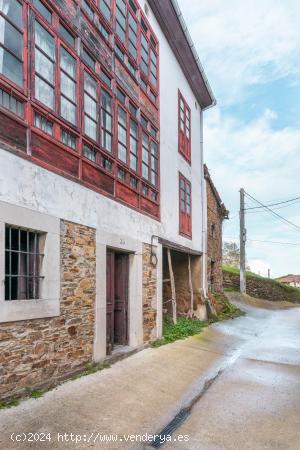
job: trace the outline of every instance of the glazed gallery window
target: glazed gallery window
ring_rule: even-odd
[[[76,61],[62,46],[60,49],[60,70],[61,88],[60,105],[61,109],[60,112],[62,117],[74,125],[76,125],[76,114],[77,110],[76,105],[77,90],[76,79],[76,74],[77,68]]]
[[[110,153],[112,150],[112,124],[113,120],[112,115],[112,97],[102,88],[100,89],[97,82],[85,71],[84,78],[84,123],[85,135],[98,142],[100,134],[101,146]],[[98,132],[99,124],[99,111],[100,109],[101,121],[101,133]],[[100,91],[100,106],[98,109],[99,98],[98,100],[99,94]]]
[[[26,300],[39,298],[40,288],[43,278],[40,273],[44,256],[41,251],[43,236],[38,232],[12,227],[6,224],[5,231],[5,300]]]
[[[55,88],[55,41],[53,36],[42,26],[36,20],[35,25],[35,98],[52,110],[54,110]]]
[[[0,73],[19,86],[23,87],[23,32],[22,9],[22,3],[16,0],[0,0]]]
[[[187,103],[179,91],[179,145],[179,151],[190,163],[191,157],[191,112],[189,107]]]
[[[191,218],[192,214],[191,207],[191,183],[181,174],[179,174],[179,198],[180,208],[179,227],[180,233],[190,237],[192,234]]]

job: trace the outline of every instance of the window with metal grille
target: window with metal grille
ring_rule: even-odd
[[[14,300],[19,300],[40,299],[41,284],[43,280],[43,276],[41,276],[41,269],[44,255],[41,251],[41,246],[42,234],[37,231],[28,230],[6,225],[5,230],[5,300],[9,301]]]
[[[0,73],[16,84],[22,87],[23,85],[23,29],[22,6],[22,2],[17,0],[1,0],[0,5]]]

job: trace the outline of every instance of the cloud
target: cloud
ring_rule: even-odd
[[[222,99],[223,103],[232,104],[243,97],[247,97],[250,86],[265,83],[288,76],[292,77],[291,82],[295,83],[300,73],[299,63],[300,51],[299,43],[300,39],[300,8],[297,0],[255,0],[249,1],[229,0],[225,2],[221,0],[215,0],[195,2],[191,0],[178,0],[202,62],[218,99]]]

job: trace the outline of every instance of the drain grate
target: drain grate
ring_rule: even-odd
[[[156,436],[154,440],[151,444],[150,446],[154,448],[159,448],[166,442],[166,438],[167,436],[172,434],[186,419],[190,413],[190,408],[185,408],[180,411],[164,429]]]

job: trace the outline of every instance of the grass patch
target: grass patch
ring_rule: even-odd
[[[217,322],[235,318],[241,316],[245,315],[245,312],[239,309],[238,307],[231,303],[225,295],[221,293],[214,293],[213,296],[216,304],[217,316],[214,316],[211,320],[211,322]]]
[[[17,399],[13,399],[5,401],[0,401],[0,410],[3,409],[14,407],[18,405],[19,404],[19,400]]]
[[[224,265],[223,264],[222,269],[225,272],[232,273],[238,275],[240,274],[240,270],[237,268],[226,265]],[[260,279],[264,279],[265,278],[255,273],[250,271],[246,271],[246,276],[250,276],[251,277]],[[266,279],[268,279],[267,277]]]
[[[233,287],[228,287],[224,288],[224,292],[240,292],[240,289],[236,287],[232,286]]]
[[[181,339],[184,339],[190,336],[201,333],[202,330],[207,326],[206,322],[195,319],[188,318],[184,317],[177,318],[177,323],[175,326],[170,318],[165,318],[163,326],[163,337],[152,342],[151,345],[152,347],[156,348],[166,344],[174,342]]]
[[[41,397],[47,392],[52,389],[50,388],[46,388],[44,389],[34,390],[30,391],[29,397],[32,398],[37,399]]]

